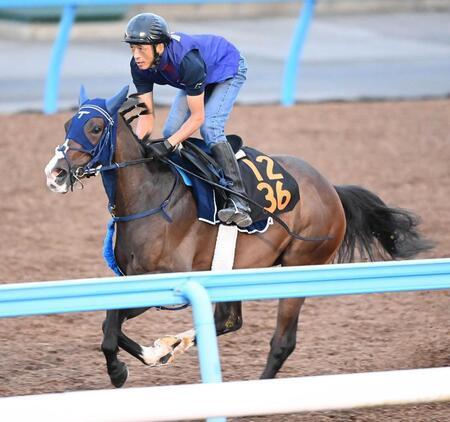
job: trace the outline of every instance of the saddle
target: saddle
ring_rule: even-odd
[[[276,160],[253,148],[243,146],[243,140],[237,135],[228,135],[227,139],[236,155],[247,194],[250,200],[251,214],[254,224],[243,230],[251,233],[255,231],[264,231],[271,222],[270,214],[277,215],[286,212],[291,211],[300,199],[299,188],[296,181]],[[209,149],[203,140],[196,138],[188,138],[176,152],[171,155],[170,159],[190,172],[218,185],[227,187],[227,182],[220,167],[209,153]],[[219,187],[212,186],[192,175],[188,176],[197,205],[199,219],[215,224],[219,222],[215,215],[226,200],[228,193]]]
[[[195,138],[189,138],[182,143],[182,148],[179,149],[179,153],[181,157],[192,165],[195,169],[195,173],[210,181],[227,187],[227,184],[224,178],[223,172],[221,168],[214,158],[210,155],[209,150],[201,139]],[[241,137],[234,135],[227,135],[227,140],[231,146],[235,154],[242,148],[243,144]],[[226,191],[216,188],[215,187],[215,192],[225,200],[227,196]]]
[[[273,158],[253,148],[243,146],[243,140],[238,135],[227,135],[227,139],[236,155],[251,209],[251,216],[254,223],[250,226],[239,230],[247,233],[262,232],[266,230],[278,214],[291,211],[300,200],[299,187],[295,179]],[[200,220],[213,224],[221,223],[217,217],[217,211],[221,209],[227,198],[227,194],[221,186],[229,187],[222,170],[212,156],[207,145],[203,140],[196,138],[189,138],[183,142],[181,147],[170,155],[171,160],[187,185],[192,188],[192,192],[197,206],[197,213]],[[139,94],[133,94],[128,98],[119,111],[128,125],[136,118],[149,112],[144,104],[139,102]],[[190,175],[181,169],[189,170]],[[213,187],[209,182],[219,185]]]

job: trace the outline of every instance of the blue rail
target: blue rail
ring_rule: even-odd
[[[76,17],[77,7],[82,6],[123,5],[140,3],[161,4],[161,0],[34,0],[0,0],[0,9],[4,8],[59,7],[64,7],[61,17],[58,35],[54,43],[48,69],[45,87],[44,100],[44,114],[54,114],[58,109],[57,104],[62,65],[69,38],[70,32]],[[296,80],[298,75],[299,59],[313,15],[315,0],[303,0],[304,7],[301,9],[288,56],[286,60],[282,84],[281,103],[286,106],[292,105],[295,101]],[[299,0],[164,0],[163,4],[195,4],[244,3],[264,3],[287,2],[295,2]]]
[[[221,382],[220,361],[211,306],[211,302],[217,302],[302,297],[425,290],[450,289],[450,259],[425,260],[312,266],[239,270],[220,272],[201,272],[162,274],[60,281],[8,284],[0,285],[0,317],[27,316],[41,314],[88,311],[191,303],[196,332],[202,382],[209,383]],[[211,418],[210,422],[224,421],[224,418]]]
[[[299,72],[299,61],[306,39],[310,24],[312,20],[314,10],[315,0],[304,1],[304,7],[301,9],[292,40],[291,44],[291,48],[285,64],[282,86],[281,97],[281,103],[285,106],[292,106],[295,102],[296,84],[297,76]]]
[[[190,282],[198,283],[205,288],[212,302],[320,296],[443,289],[450,288],[450,258],[440,259],[348,264],[238,270],[222,272],[201,272],[160,274],[120,277],[25,283],[0,284],[0,317],[28,316],[28,315],[91,311],[129,307],[158,306],[187,303],[182,286]]]
[[[211,303],[207,291],[203,286],[196,282],[187,282],[178,288],[177,292],[185,297],[191,303],[196,334],[197,343],[202,345],[198,350],[200,362],[208,362],[208,365],[201,365],[200,369],[203,382],[222,382],[219,352],[216,337],[216,332],[214,320],[211,308]]]

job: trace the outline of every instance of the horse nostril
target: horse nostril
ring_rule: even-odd
[[[55,182],[59,183],[57,184],[62,184],[66,178],[68,174],[69,173],[65,170],[60,168],[56,168],[53,173],[56,173],[55,178]]]

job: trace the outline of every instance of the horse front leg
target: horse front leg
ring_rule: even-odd
[[[101,347],[106,360],[108,374],[113,385],[118,388],[124,385],[128,375],[128,370],[125,363],[120,361],[117,356],[118,354],[118,338],[121,328],[121,322],[119,314],[120,310],[108,310],[106,314],[106,318],[103,323],[103,339]]]
[[[131,339],[123,332],[121,328],[124,321],[137,317],[149,308],[135,308],[133,309],[124,309],[119,311],[119,329],[117,337],[119,347],[146,365],[153,366],[159,366],[166,365],[173,362],[176,356],[184,353],[195,344],[195,330],[192,329],[175,335],[168,335],[154,341],[153,346],[143,346]]]
[[[122,330],[122,326],[125,321],[136,317],[140,315],[150,308],[146,307],[144,308],[139,308],[123,309],[119,310],[119,314],[117,339],[118,347],[122,349],[143,363],[145,362],[142,356],[143,352],[142,347],[137,343],[124,334]]]

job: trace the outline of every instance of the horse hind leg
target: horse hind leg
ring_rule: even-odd
[[[296,345],[296,339],[299,314],[305,298],[290,298],[288,299],[281,299],[279,303],[276,329],[270,343],[270,349],[266,366],[260,378],[265,379],[274,378],[286,360],[295,349]]]
[[[155,341],[153,345],[149,347],[139,346],[142,350],[141,354],[138,358],[146,364],[152,366],[159,366],[168,364],[173,362],[176,357],[184,353],[196,343],[195,330],[191,329],[182,333],[163,337]],[[236,331],[242,327],[242,306],[241,302],[224,302],[222,303],[217,303],[215,307],[214,318],[217,336]]]
[[[306,298],[291,298],[287,299],[280,299],[279,303],[276,329],[270,343],[270,349],[266,366],[261,376],[261,379],[274,378],[286,360],[295,349],[299,315]],[[304,264],[326,264],[332,262],[343,235],[341,230],[341,235],[333,234],[333,240],[324,242],[306,253],[307,250],[300,250],[301,246],[292,248],[291,252],[284,254],[282,262],[284,266]],[[296,255],[309,260],[306,262],[299,262],[294,259]]]
[[[174,362],[176,357],[184,353],[192,347],[195,343],[195,329],[191,329],[175,335],[168,335],[155,340],[152,346],[141,346],[142,352],[140,360],[144,362],[146,365],[153,366],[163,366]]]
[[[242,326],[243,322],[242,315],[242,306],[241,302],[225,302],[221,303],[217,303],[215,307],[214,318],[217,336],[231,332],[239,330]]]

